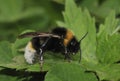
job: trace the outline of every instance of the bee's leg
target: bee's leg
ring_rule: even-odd
[[[71,61],[70,54],[68,51],[67,47],[65,47],[63,43],[61,43],[62,49],[63,54],[65,55],[64,60],[68,60],[69,63]]]
[[[40,50],[39,56],[40,54],[40,61],[39,59],[40,63],[40,68],[42,72],[43,61],[44,63],[43,58],[43,52],[45,52],[47,45],[48,42],[51,37],[50,37],[47,39],[46,40],[41,46],[39,50]]]
[[[40,47],[40,54],[39,52],[40,58],[39,59],[40,67],[40,71],[42,71],[43,61],[43,51]]]
[[[69,63],[71,60],[71,59],[69,55],[70,55],[68,52],[67,48],[63,49],[65,50],[65,61],[67,59]]]

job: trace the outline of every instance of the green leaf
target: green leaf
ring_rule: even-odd
[[[120,54],[119,56],[120,52],[120,49],[119,51],[120,47],[120,35],[118,34],[119,35],[115,35],[109,36],[107,40],[104,38],[103,40],[102,38],[97,40],[100,40],[98,41],[97,50],[97,56],[99,60],[102,64],[111,64],[116,62],[120,60]]]
[[[0,75],[0,80],[3,81],[9,81],[7,80],[12,81],[23,81],[23,80],[18,78],[18,77],[9,76],[5,75]]]
[[[119,81],[120,79],[119,75],[120,77],[120,68],[119,70],[120,65],[115,64],[111,64],[113,65],[103,67],[102,65],[101,70],[97,70],[96,72],[97,72],[101,80],[106,80],[115,81]]]
[[[12,44],[8,43],[10,42],[4,41],[2,42],[0,42],[0,67],[14,68],[16,69],[19,68],[23,68],[24,66],[25,61],[24,60],[23,56],[19,55],[20,54],[15,51],[17,50],[12,48]],[[23,65],[23,66],[22,67],[22,65]]]
[[[66,25],[65,25],[67,28],[72,30],[79,41],[81,39],[84,34],[85,36],[85,34],[87,31],[86,27],[83,21],[83,14],[80,8],[78,7],[77,6],[73,0],[66,0],[65,4],[66,6],[65,7],[65,11],[63,13],[64,18],[65,22]]]
[[[5,64],[11,62],[12,62],[13,54],[12,56],[11,44],[9,42],[5,41],[1,42],[0,43],[0,64]]]
[[[118,21],[119,23],[118,19],[115,19],[115,12],[113,10],[107,17],[105,20],[105,24],[103,25],[104,24],[100,25],[100,29],[98,34],[98,38],[100,36],[105,36],[114,34],[116,29],[118,30],[120,28],[118,25]],[[117,28],[118,26],[119,28]],[[116,32],[117,32],[117,31],[116,30]]]
[[[58,64],[53,66],[53,67],[47,74],[45,78],[45,81],[79,81],[77,80],[82,81],[97,81],[97,80],[96,76],[92,73],[88,73],[84,71],[86,70],[84,69],[78,65],[71,63],[60,63]]]
[[[98,61],[98,63],[97,64],[85,63],[84,62],[84,67],[88,67],[86,68],[91,71],[95,71],[99,77],[101,81],[102,80],[106,80],[117,81],[120,79],[119,77],[120,75],[119,64],[115,63],[118,62],[120,59],[120,34],[115,30],[118,29],[119,25],[118,27],[118,22],[116,18],[115,20],[115,15],[112,11],[112,13],[110,13],[106,19],[105,24],[100,26],[101,27],[99,32],[98,33],[97,37],[96,54]]]
[[[84,40],[83,40],[81,45],[82,51],[83,61],[90,62],[91,63],[95,63],[95,65],[98,61],[96,57],[96,33],[95,22],[94,18],[91,17],[88,11],[89,10],[85,10],[83,14],[84,16],[83,21],[84,19],[85,27],[87,27],[87,31],[88,33]]]
[[[13,52],[15,49],[12,48],[12,44],[8,43],[10,42],[4,41],[2,42],[0,42],[0,67],[14,68],[16,69],[19,68],[23,68],[24,66],[25,65],[22,63],[25,63],[24,58],[23,60],[23,56],[17,54],[20,54],[16,52]],[[23,64],[23,66],[21,66],[22,64]],[[15,54],[14,55],[14,53],[15,53]]]
[[[62,27],[66,27],[66,24],[65,23],[61,21],[58,21],[56,22],[58,26]]]
[[[64,4],[65,0],[51,0],[60,4]]]
[[[120,43],[120,35],[118,34],[117,33],[118,28],[119,30],[118,21],[119,20],[115,19],[115,13],[113,12],[111,12],[108,16],[105,21],[105,24],[100,26],[100,30],[97,36],[98,45],[97,46],[97,55],[99,60],[104,64],[104,63],[107,64],[105,63],[109,64],[113,63],[119,60],[120,59],[119,56],[120,50],[119,52],[120,46],[119,47]]]

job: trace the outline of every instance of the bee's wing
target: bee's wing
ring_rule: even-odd
[[[18,36],[18,38],[33,37],[50,37],[61,38],[59,37],[61,36],[50,33],[46,33],[36,32],[27,32],[29,33],[25,33]]]

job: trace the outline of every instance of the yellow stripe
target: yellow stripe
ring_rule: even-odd
[[[70,41],[73,37],[74,36],[72,31],[69,30],[68,29],[65,37],[64,40],[64,45],[67,46]]]
[[[33,51],[35,51],[35,49],[33,47],[32,43],[30,42],[27,44],[29,45],[29,49]]]

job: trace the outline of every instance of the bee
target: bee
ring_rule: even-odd
[[[28,64],[33,64],[35,59],[35,57],[36,53],[39,57],[39,59],[41,67],[42,69],[43,61],[43,56],[44,52],[49,51],[63,54],[66,57],[63,59],[68,59],[69,62],[71,60],[70,55],[70,54],[74,54],[73,55],[77,53],[78,52],[80,52],[80,58],[79,62],[81,59],[81,50],[80,45],[81,41],[86,37],[87,33],[81,38],[81,40],[77,40],[73,32],[70,30],[63,27],[57,27],[53,29],[50,33],[48,32],[30,32],[19,35],[19,38],[31,37],[32,38],[28,43],[25,49],[25,51],[24,55],[25,59]]]

